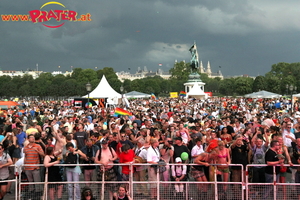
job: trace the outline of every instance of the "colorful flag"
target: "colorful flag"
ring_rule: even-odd
[[[151,97],[152,99],[156,99],[156,95],[155,97],[154,93],[151,93]]]
[[[180,91],[179,96],[186,96],[186,92],[184,91]]]
[[[117,107],[116,106],[114,115],[127,115],[132,116],[132,113],[123,109]]]
[[[157,65],[162,66],[162,64],[160,63]]]

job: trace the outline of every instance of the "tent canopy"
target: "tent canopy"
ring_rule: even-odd
[[[121,94],[120,94],[113,89],[109,84],[105,76],[104,74],[100,82],[96,88],[91,92],[90,91],[89,96],[91,98],[121,98]],[[83,96],[86,98],[88,97],[88,95]]]
[[[131,91],[131,92],[125,94],[125,97],[130,98],[148,98],[152,96],[149,94],[139,92],[135,91]]]
[[[293,94],[293,97],[300,97],[300,93],[296,94]]]
[[[261,91],[252,93],[244,95],[245,97],[250,98],[277,98],[282,96],[282,95],[270,92],[263,90]]]

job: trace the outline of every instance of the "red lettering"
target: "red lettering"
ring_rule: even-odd
[[[41,15],[39,16],[38,21],[41,22],[48,21],[47,16],[47,11],[41,11]]]
[[[11,15],[1,15],[2,21],[10,21]]]
[[[67,16],[69,16],[69,20],[72,21],[76,21],[77,12],[73,11],[69,11],[69,15]]]
[[[69,20],[68,16],[67,18],[68,15],[68,11],[66,10],[62,12],[61,15],[61,20]]]
[[[63,12],[63,10],[54,10],[55,13],[56,11],[57,17],[57,21],[60,21],[61,19],[61,15]]]
[[[29,14],[31,19],[34,24],[35,22],[36,24],[37,20],[41,14],[41,11],[39,10],[31,10],[33,11],[29,11]]]
[[[58,17],[57,16],[54,12],[55,11],[51,10],[48,12],[47,18],[48,22],[51,18],[54,18],[56,21]]]

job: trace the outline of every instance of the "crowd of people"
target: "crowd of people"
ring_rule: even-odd
[[[261,99],[257,100],[240,98],[212,98],[205,101],[193,99],[186,101],[182,99],[132,100],[124,108],[133,115],[114,115],[114,108],[100,108],[96,106],[91,108],[77,108],[65,102],[22,101],[23,111],[12,109],[0,112],[0,170],[1,184],[0,200],[10,191],[11,183],[4,180],[14,178],[14,172],[9,166],[22,160],[24,165],[23,170],[28,182],[39,182],[48,181],[49,200],[62,199],[63,191],[63,184],[51,184],[51,182],[68,181],[68,200],[93,199],[93,193],[89,187],[92,182],[87,182],[84,189],[80,188],[80,184],[70,182],[78,182],[82,172],[84,181],[102,180],[109,181],[129,181],[131,171],[135,180],[144,182],[137,185],[133,195],[128,193],[128,184],[122,185],[111,183],[105,185],[110,199],[132,199],[132,196],[141,198],[156,199],[158,195],[163,199],[168,197],[169,184],[164,184],[162,194],[157,193],[157,184],[148,184],[144,181],[156,181],[158,176],[162,181],[175,181],[174,190],[176,198],[184,199],[184,184],[179,182],[189,180],[203,182],[213,181],[216,176],[219,181],[230,182],[238,182],[245,181],[245,172],[247,164],[256,164],[251,169],[251,175],[249,181],[255,183],[273,183],[273,166],[275,166],[276,180],[282,183],[286,182],[287,173],[291,173],[291,182],[300,183],[300,168],[293,166],[300,163],[300,115],[297,102],[292,107],[289,101],[284,99]],[[43,195],[43,186],[39,184],[30,184],[28,192],[39,198]],[[207,193],[210,189],[208,184],[198,184],[196,193],[200,196]],[[264,190],[256,190],[265,198],[272,196],[271,187]],[[228,191],[228,184],[222,184],[221,194],[226,198]],[[129,165],[116,165],[120,163],[136,163],[132,172]],[[282,191],[284,199],[288,199],[285,186]],[[45,176],[45,168],[48,168],[48,176]],[[68,164],[64,168],[57,164]],[[140,163],[148,163],[149,165],[137,165]],[[77,164],[97,164],[80,166]],[[188,162],[197,165],[187,166]],[[282,165],[288,163],[290,167]],[[172,163],[177,165],[167,165]]]

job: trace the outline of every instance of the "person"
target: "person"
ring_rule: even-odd
[[[183,140],[182,137],[176,137],[175,139],[174,152],[172,160],[173,163],[175,159],[175,158],[180,157],[182,156],[180,155],[184,152],[188,153],[189,155],[189,151],[186,145],[183,144]],[[188,162],[188,158],[185,162],[187,163]]]
[[[0,144],[0,180],[3,181],[7,180],[9,176],[9,166],[13,164],[12,160],[8,153],[6,153],[4,152],[4,148],[2,144]],[[5,195],[7,190],[7,186],[8,182],[0,182],[0,190],[1,188],[0,195],[0,200],[4,200],[3,199]]]
[[[55,165],[60,163],[60,160],[58,160],[54,152],[54,148],[50,146],[46,148],[46,155],[44,159],[44,165],[47,169],[48,167],[48,182],[50,182],[48,185],[49,187],[49,196],[50,200],[54,200],[55,198],[55,191],[57,194],[57,198],[58,200],[62,200],[62,196],[63,186],[62,184],[51,184],[51,182],[60,182],[62,179],[60,174],[60,170],[59,166],[55,166]]]
[[[173,179],[171,180],[178,182],[182,181],[186,181],[187,179],[187,166],[183,164],[182,163],[182,159],[179,157],[178,156],[175,160],[176,165],[172,165],[171,170],[172,177]],[[183,191],[184,193],[184,185],[181,183],[177,183],[173,186],[175,186],[176,198],[184,199]]]
[[[172,156],[173,158],[174,151],[173,142],[171,138],[170,137],[166,137],[164,141],[164,143],[159,145],[160,153],[162,157],[162,158],[166,163],[170,163]],[[166,172],[165,170],[162,174],[161,172],[162,180],[165,181],[170,181],[170,166],[168,165],[166,165]],[[163,184],[164,190],[164,196],[167,197],[168,193],[168,188],[169,184]]]
[[[191,152],[192,161],[202,153],[204,152],[203,148],[202,141],[200,138],[196,138],[195,141],[196,144],[195,145],[192,149]]]
[[[33,134],[29,134],[27,138],[29,143],[25,146],[23,151],[24,155],[24,170],[26,175],[29,182],[41,182],[40,166],[35,166],[40,163],[40,157],[44,157],[44,152],[40,145],[36,144],[35,141],[35,137]],[[41,185],[39,184],[33,185],[31,184],[29,188],[29,192],[30,194],[34,194],[34,196],[41,196],[42,194],[41,189],[42,191]]]
[[[244,168],[243,167],[243,172],[240,166],[232,166],[232,181],[235,182],[241,182],[242,180],[242,176],[244,176],[245,166],[246,168],[247,162],[247,156],[248,148],[247,144],[249,141],[247,138],[246,144],[244,143],[243,138],[240,134],[236,136],[236,139],[231,146],[231,151],[232,161],[231,159],[232,164],[242,164]]]
[[[86,155],[86,159],[83,159],[83,164],[94,164],[95,158],[95,156],[99,148],[95,145],[93,145],[93,143],[92,139],[88,138],[86,142],[86,145],[81,149],[82,153],[83,153]],[[95,169],[96,169],[96,166],[94,165],[90,165],[92,166],[83,166],[84,174],[84,180],[87,181],[92,181]],[[85,185],[89,186],[90,184],[88,183]]]
[[[206,176],[205,171],[209,171],[209,166],[210,168],[211,164],[214,164],[218,154],[215,150],[212,150],[210,153],[204,152],[194,159],[194,164],[198,164],[191,167],[191,174],[193,178],[197,181],[202,182],[207,182],[209,177],[209,174],[207,174]],[[203,184],[197,184],[200,197],[202,196],[200,195],[206,195],[206,193],[208,189],[207,184],[201,185]]]
[[[97,177],[98,181],[102,181],[102,177],[104,172],[105,181],[117,181],[117,176],[113,166],[113,163],[118,157],[114,149],[108,146],[108,140],[102,140],[101,142],[102,146],[101,147],[97,152],[95,156],[95,162],[96,164],[100,164],[102,165],[100,169],[97,173]],[[108,192],[109,192],[109,199],[112,199],[113,195],[113,192],[117,189],[117,185],[114,183],[110,183],[112,184],[106,184]]]
[[[282,158],[284,158],[284,164],[288,163],[292,166],[294,164],[292,164],[288,149],[286,145],[284,145],[284,141],[282,136],[278,136],[277,139],[281,148],[277,151],[278,155],[282,155]],[[281,166],[280,168],[280,172],[279,181],[281,183],[285,183],[286,181],[287,173],[287,169],[289,169],[285,166]],[[286,186],[283,186],[283,194],[284,200],[286,197]]]
[[[265,162],[265,154],[267,150],[269,145],[269,140],[267,136],[264,145],[263,142],[261,134],[255,134],[251,140],[251,144],[252,156],[252,164],[258,164],[256,165],[264,164]],[[265,181],[265,167],[259,166],[256,166],[252,167],[252,182],[255,183],[264,183]]]
[[[82,146],[83,148],[88,137],[88,133],[84,131],[84,124],[80,123],[78,125],[78,130],[74,135],[73,139],[76,141],[76,146],[77,144],[78,149],[82,149]]]
[[[265,162],[267,165],[265,168],[265,173],[266,183],[273,183],[273,166],[275,166],[276,180],[276,182],[279,182],[280,166],[281,165],[284,163],[284,159],[279,159],[277,152],[279,151],[281,147],[278,141],[279,140],[272,140],[270,144],[270,148],[267,151],[265,155]],[[267,199],[272,192],[272,190],[273,186],[269,185],[271,186],[268,185],[265,190],[263,197],[263,199]]]
[[[88,187],[84,187],[82,192],[81,195],[81,200],[95,200],[94,196],[93,198],[93,193],[91,189]]]
[[[159,143],[157,139],[155,138],[151,138],[150,141],[151,146],[148,148],[147,155],[147,162],[151,164],[150,168],[148,170],[148,180],[151,181],[157,181],[157,173],[158,163],[160,160],[160,153],[158,149]],[[151,199],[157,199],[157,184],[155,183],[151,183],[150,185]]]
[[[137,147],[135,150],[135,155],[136,155],[135,159],[135,163],[146,163],[147,159],[147,151],[148,147],[146,146],[145,145],[145,140],[144,138],[140,138],[137,142]],[[146,171],[147,167],[148,166],[143,166],[135,165],[134,177],[134,181],[147,181]],[[136,185],[136,195],[139,196],[148,196],[148,194],[147,185],[143,183]]]
[[[119,185],[118,192],[113,194],[113,200],[132,200],[132,199],[127,193],[126,187],[121,185],[120,187]]]
[[[74,167],[68,167],[67,165],[65,172],[66,170],[67,181],[70,182],[77,182],[79,181],[79,177],[81,173],[81,169],[79,165],[79,156],[82,156],[82,158],[87,159],[87,156],[79,150],[74,148],[74,147],[73,143],[69,142],[66,145],[66,149],[69,151],[65,154],[67,158],[69,154],[72,154],[77,156],[77,165]],[[80,187],[78,183],[72,184],[73,183],[68,183],[68,199],[71,200],[79,200],[80,198]],[[76,195],[73,197],[74,193]]]
[[[119,157],[120,157],[119,163],[132,163],[134,160],[135,154],[133,150],[132,150],[128,144],[123,144],[122,148],[122,152]],[[130,166],[126,165],[122,165],[122,180],[125,181],[129,181],[129,175],[131,171],[130,168]]]
[[[218,148],[216,149],[218,153],[217,159],[216,160],[216,164],[222,164],[217,166],[217,169],[220,173],[222,177],[223,182],[228,182],[229,178],[230,169],[229,171],[229,165],[231,162],[230,154],[229,149],[225,148],[225,142],[223,141],[219,141],[218,144]],[[224,192],[224,196],[228,195],[227,194],[227,189],[228,185],[226,184],[224,184],[223,187]]]

